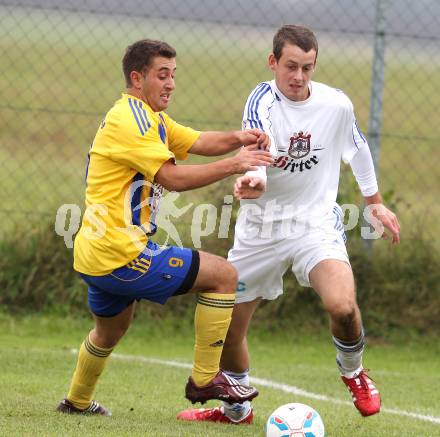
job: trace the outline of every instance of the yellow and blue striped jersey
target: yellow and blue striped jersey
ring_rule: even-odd
[[[86,209],[80,230],[76,236],[74,248],[74,267],[76,271],[90,275],[98,276],[107,274],[134,259],[144,248],[150,235],[155,231],[154,218],[162,192],[162,187],[154,182],[154,177],[162,165],[170,159],[186,159],[190,148],[201,133],[178,124],[163,112],[155,112],[142,100],[127,94],[122,94],[121,98],[114,104],[99,127],[90,150],[86,179]]]

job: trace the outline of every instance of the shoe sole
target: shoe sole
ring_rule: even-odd
[[[231,399],[231,396],[225,394],[223,392],[207,396],[191,396],[187,394],[184,396],[193,404],[199,402],[203,405],[210,400],[218,400],[226,402],[231,404],[236,403],[240,404],[247,401],[251,401],[253,399],[258,396],[258,390],[251,395],[243,399]]]

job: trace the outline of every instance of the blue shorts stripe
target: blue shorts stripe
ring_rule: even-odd
[[[335,220],[334,229],[340,232],[343,239],[344,243],[348,240],[347,239],[343,222],[343,218],[341,210],[335,206],[334,208],[333,206],[333,213],[335,217]]]

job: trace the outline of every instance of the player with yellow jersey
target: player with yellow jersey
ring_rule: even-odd
[[[153,180],[159,168],[167,161],[177,159],[182,160],[187,158],[189,149],[200,136],[200,132],[181,126],[164,113],[154,111],[140,99],[125,92],[108,113],[99,128],[90,151],[87,173],[86,203],[87,209],[82,226],[75,240],[75,258],[74,269],[82,273],[95,276],[107,274],[134,259],[145,246],[149,236],[155,232],[154,215],[158,207],[157,202],[162,192],[162,187]],[[145,208],[138,207],[146,203]]]
[[[259,166],[273,164],[267,135],[257,129],[225,132],[200,132],[178,124],[163,112],[168,106],[175,87],[176,53],[172,47],[161,41],[141,40],[128,47],[122,62],[127,89],[106,115],[98,130],[90,150],[87,169],[86,208],[81,228],[75,240],[74,266],[88,285],[89,306],[94,316],[95,325],[81,346],[76,367],[67,397],[60,402],[56,410],[65,413],[110,415],[109,411],[93,399],[98,379],[112,351],[131,323],[136,301],[146,299],[164,304],[172,296],[192,291],[198,293],[195,321],[194,367],[186,385],[185,395],[192,402],[204,402],[210,399],[220,399],[238,403],[253,399],[259,393],[252,387],[242,385],[219,370],[219,363],[235,300],[237,272],[225,259],[205,252],[174,246],[160,247],[149,238],[156,231],[155,218],[163,188],[172,191],[183,191],[208,185],[233,174],[242,174]],[[235,156],[202,165],[177,165],[175,160],[184,160],[191,153],[207,156],[225,155],[238,147],[239,151]]]

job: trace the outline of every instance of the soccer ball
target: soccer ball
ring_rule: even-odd
[[[324,425],[320,416],[314,409],[307,405],[299,403],[290,403],[281,406],[274,411],[269,417],[266,424],[266,437],[324,437]]]

